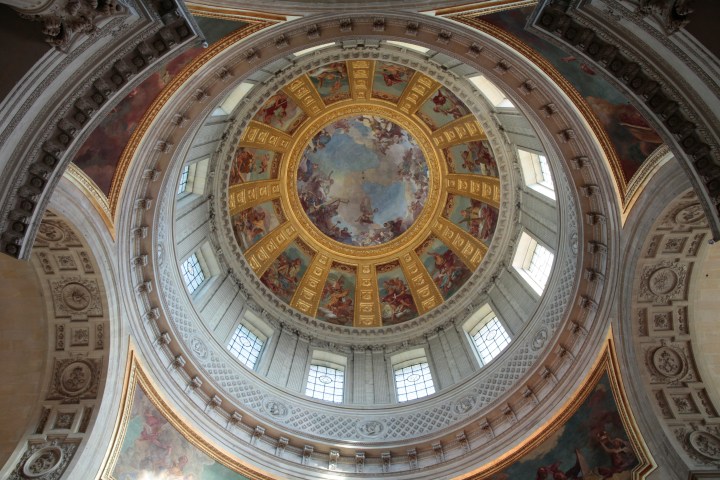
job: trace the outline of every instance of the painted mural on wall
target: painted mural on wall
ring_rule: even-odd
[[[240,147],[231,166],[229,184],[230,186],[245,182],[265,180],[277,177],[281,153],[256,148],[244,147]]]
[[[470,113],[466,105],[453,93],[445,87],[440,87],[435,93],[430,96],[428,100],[421,105],[417,113],[418,117],[422,119],[433,131],[445,125]]]
[[[432,277],[440,292],[445,299],[450,297],[470,278],[471,272],[464,264],[461,259],[440,240],[431,236],[428,240],[421,245],[416,251],[423,264]]]
[[[497,164],[490,148],[489,142],[483,141],[475,141],[453,146],[444,151],[450,173],[470,173],[488,176],[498,177],[499,175]]]
[[[498,210],[478,200],[451,194],[448,199],[445,216],[452,222],[460,226],[474,237],[489,245],[495,232],[498,216]]]
[[[299,240],[295,240],[284,252],[280,254],[261,277],[261,281],[277,296],[286,303],[289,303],[302,278],[310,263],[312,256],[310,249]]]
[[[240,212],[232,217],[231,221],[236,239],[239,244],[245,251],[256,243],[268,233],[285,221],[279,201],[275,201],[263,203]]]
[[[649,154],[662,144],[662,139],[635,107],[630,104],[625,96],[607,80],[584,61],[541,38],[523,29],[529,15],[534,8],[525,8],[482,17],[483,20],[506,30],[533,48],[556,68],[577,90],[585,99],[605,129],[617,152],[626,184],[637,171]]]
[[[604,374],[586,399],[568,421],[537,447],[506,468],[502,472],[491,476],[490,480],[534,479],[541,480],[630,480],[632,476],[632,471],[638,464],[638,458],[630,442],[619,413],[617,404],[614,399],[608,376]]]
[[[124,149],[148,108],[162,90],[184,67],[205,50],[201,48],[192,48],[166,63],[134,89],[108,114],[80,148],[73,161],[80,168],[91,178],[105,195],[109,195],[114,175],[121,156]]]
[[[413,319],[418,316],[418,311],[403,271],[397,261],[393,263],[377,266],[377,276],[381,313],[383,325],[392,325]]]
[[[351,326],[353,324],[355,300],[356,272],[354,267],[338,264],[334,264],[329,272],[327,280],[321,294],[321,298],[317,317],[332,323]]]
[[[125,434],[117,461],[112,470],[112,478],[119,480],[144,480],[148,479],[179,480],[248,480],[246,477],[233,471],[214,460],[191,443],[171,424],[153,404],[141,387],[137,385],[132,402],[132,407]]]
[[[309,72],[308,76],[325,103],[328,105],[338,101],[350,98],[350,86],[348,76],[346,62],[335,62],[323,66]]]
[[[396,64],[383,62],[376,62],[372,88],[372,96],[376,98],[382,99],[397,103],[414,72],[411,68]]]
[[[269,125],[288,134],[292,134],[305,120],[307,116],[303,110],[283,91],[279,91],[268,99],[254,116],[252,120]]]
[[[411,135],[398,125],[382,117],[360,115],[339,120],[318,132],[308,146],[298,169],[298,194],[304,210],[312,222],[322,233],[339,242],[357,246],[369,246],[381,244],[397,238],[409,228],[420,214],[428,192],[428,170],[423,153]]]

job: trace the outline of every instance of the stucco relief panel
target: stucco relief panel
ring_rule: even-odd
[[[720,460],[720,435],[717,410],[710,398],[695,364],[691,336],[692,323],[688,313],[689,304],[688,289],[702,246],[710,234],[704,211],[691,191],[672,202],[660,216],[647,238],[636,271],[632,317],[636,348],[643,361],[643,369],[649,394],[655,405],[657,416],[684,451],[689,462],[697,466],[717,464]]]

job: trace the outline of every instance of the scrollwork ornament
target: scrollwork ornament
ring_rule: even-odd
[[[24,464],[22,470],[23,476],[27,478],[39,478],[49,474],[57,470],[61,464],[63,459],[63,452],[58,446],[48,446],[38,450],[31,455]]]
[[[652,364],[655,370],[662,376],[669,379],[675,379],[683,375],[687,369],[686,361],[683,354],[674,348],[665,345],[656,349],[652,355]]]
[[[694,450],[704,458],[716,462],[720,462],[720,438],[707,432],[701,431],[693,431],[688,436],[688,442],[692,448]]]

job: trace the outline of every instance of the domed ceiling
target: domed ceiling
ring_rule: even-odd
[[[351,60],[323,65],[293,80],[268,98],[241,134],[231,161],[228,188],[229,213],[237,242],[251,268],[269,290],[287,304],[309,316],[338,325],[361,327],[376,327],[403,323],[435,308],[456,293],[480,265],[493,239],[500,205],[500,183],[496,161],[482,127],[466,105],[439,82],[407,66],[376,60]]]

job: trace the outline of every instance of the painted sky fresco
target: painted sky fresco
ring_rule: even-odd
[[[447,213],[446,217],[452,222],[458,225],[473,236],[489,246],[496,228],[498,216],[498,210],[478,200],[456,195],[451,195],[447,205],[451,207]]]
[[[447,299],[457,292],[460,287],[469,279],[471,273],[458,256],[437,238],[432,238],[416,251],[425,267],[430,274],[441,293],[443,298]]]
[[[260,279],[277,297],[289,304],[298,285],[309,265],[311,260],[310,255],[296,241],[291,244],[270,266]]]
[[[412,137],[403,129],[391,121],[380,117],[360,115],[339,120],[323,129],[312,139],[299,165],[297,186],[301,204],[311,221],[326,235],[342,243],[358,246],[378,245],[396,238],[408,229],[420,214],[428,191],[428,171],[424,155]]]
[[[372,96],[378,98],[397,103],[403,91],[414,72],[411,68],[395,64],[377,61],[374,74]]]
[[[323,289],[317,317],[328,322],[341,325],[352,326],[354,314],[354,303],[356,279],[356,273],[354,268],[338,265],[337,264],[332,266],[329,272],[326,283]]]
[[[168,480],[249,480],[245,476],[238,474],[214,460],[193,445],[174,428],[152,403],[140,386],[136,388],[126,434],[116,463],[111,474],[115,480],[144,480],[149,478]]]
[[[229,186],[245,182],[265,180],[277,177],[281,153],[249,147],[240,147],[237,151],[235,159],[231,166]]]
[[[482,17],[483,20],[502,28],[516,36],[536,50],[558,70],[578,91],[585,99],[604,127],[616,149],[622,171],[627,183],[639,168],[648,155],[662,143],[661,139],[636,108],[630,104],[622,93],[583,60],[524,30],[528,15],[532,12],[533,7],[511,11],[507,11]]]
[[[458,174],[470,173],[496,177],[499,177],[498,167],[491,149],[489,143],[485,141],[473,141],[468,143],[452,146],[444,151],[450,173],[460,173]]]
[[[278,200],[266,202],[251,208],[244,210],[233,216],[231,220],[236,240],[243,250],[246,250],[256,243],[268,233],[278,226],[285,220],[277,214],[282,211]]]
[[[384,326],[397,324],[403,322],[416,318],[418,314],[416,306],[406,279],[398,262],[382,265],[377,267],[377,274],[382,321]]]
[[[350,97],[350,88],[347,70],[346,62],[337,62],[325,65],[308,73],[310,79],[325,103],[330,104]]]
[[[129,93],[103,120],[82,145],[73,161],[80,168],[93,180],[105,195],[109,195],[115,170],[125,147],[149,107],[164,87],[191,61],[205,50],[201,48],[192,48],[164,65]]]
[[[417,114],[432,130],[436,130],[454,120],[462,117],[470,113],[466,105],[455,96],[451,91],[444,87],[440,87],[418,110]]]
[[[288,134],[292,134],[297,128],[307,117],[303,110],[284,92],[280,91],[268,99],[258,111],[253,118],[255,121],[269,125]]]
[[[622,423],[610,386],[609,379],[605,373],[588,397],[566,423],[541,444],[500,473],[491,476],[488,480],[508,480],[523,479],[554,480],[631,480],[631,470],[638,464],[637,456],[629,441],[627,433]]]

